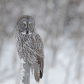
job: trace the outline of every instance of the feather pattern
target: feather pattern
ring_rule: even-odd
[[[17,43],[17,48],[19,55],[20,58],[28,59],[27,60],[30,64],[31,65],[31,69],[34,69],[34,76],[36,81],[39,82],[40,78],[42,78],[43,74],[44,62],[44,57],[43,48],[43,44],[41,39],[39,35],[34,32],[31,34],[23,34],[19,31],[18,30],[16,35]]]

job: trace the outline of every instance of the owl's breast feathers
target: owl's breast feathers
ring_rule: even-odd
[[[42,58],[44,58],[43,47],[44,49],[43,45],[42,40],[38,34],[34,35],[26,36],[28,37],[24,39],[24,41],[23,45],[25,45],[25,48],[29,48],[29,50],[32,50],[30,51]]]

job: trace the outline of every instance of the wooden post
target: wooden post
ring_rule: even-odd
[[[30,84],[30,63],[29,65],[28,61],[23,61],[25,60],[21,59],[21,66],[20,79],[20,84]]]

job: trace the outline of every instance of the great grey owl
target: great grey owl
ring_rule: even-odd
[[[17,20],[16,29],[16,34],[17,44],[17,48],[20,59],[22,58],[27,61],[28,61],[31,67],[32,70],[33,68],[34,72],[34,76],[36,81],[39,82],[40,78],[42,78],[43,74],[44,62],[44,58],[43,45],[42,40],[39,35],[39,34],[36,33],[35,26],[35,22],[33,18],[30,16],[26,15],[21,17],[20,17],[18,21]]]

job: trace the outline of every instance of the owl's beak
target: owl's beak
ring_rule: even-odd
[[[28,34],[28,29],[27,27],[26,34]]]
[[[28,27],[27,30],[28,32]]]

